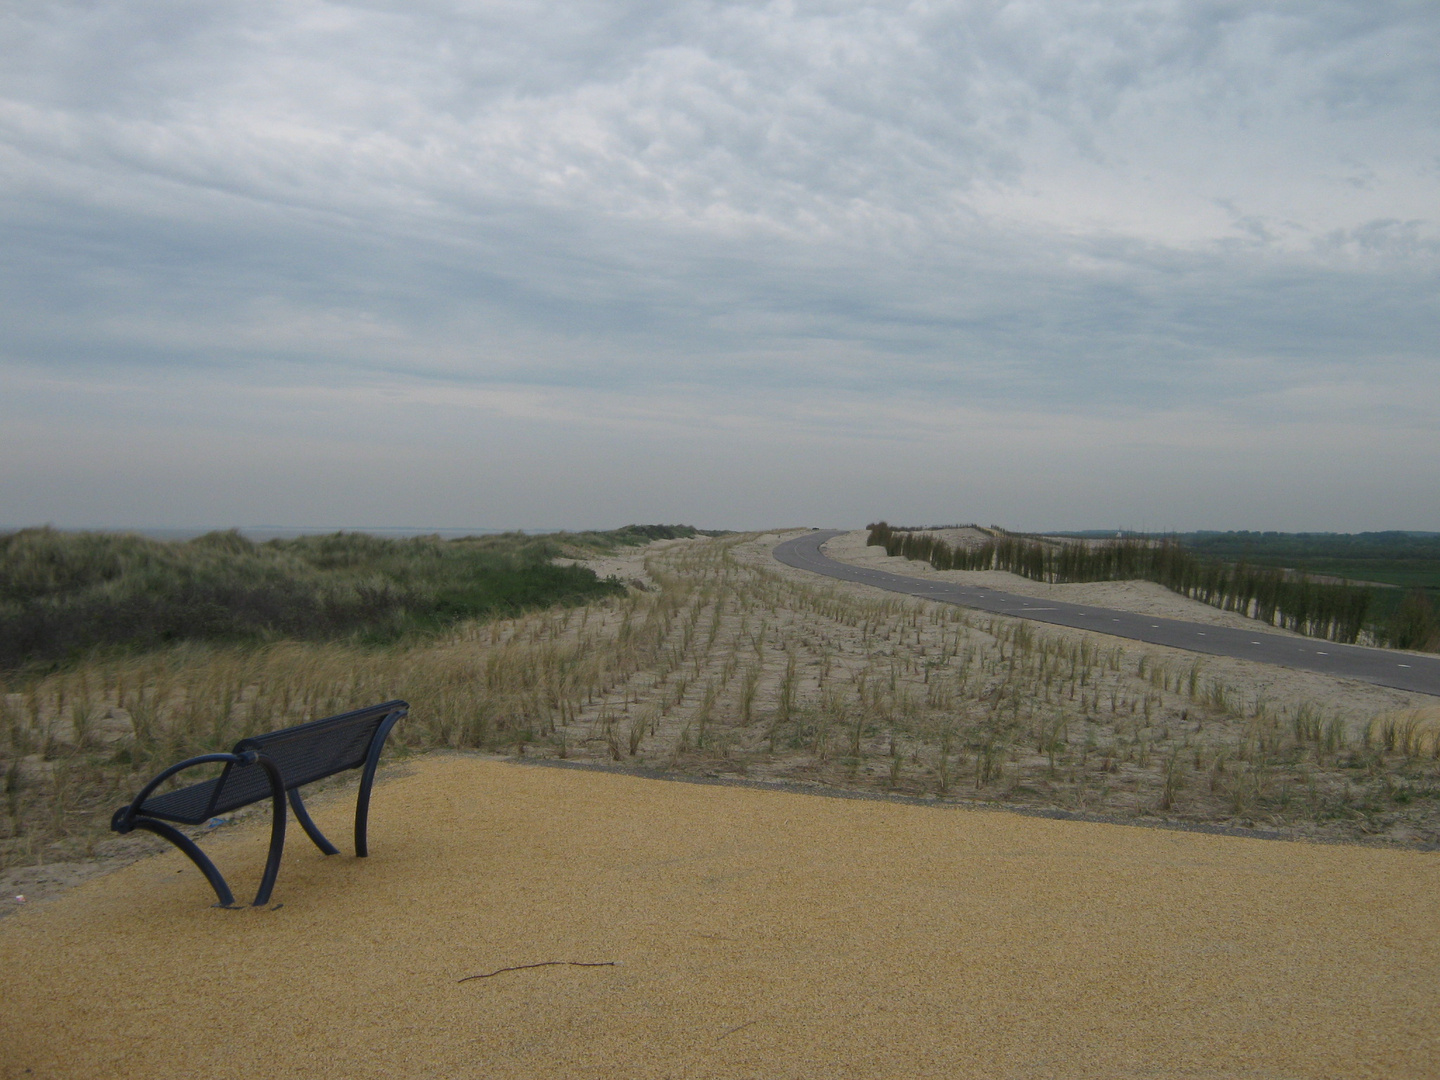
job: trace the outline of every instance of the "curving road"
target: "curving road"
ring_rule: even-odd
[[[1394,688],[1440,696],[1440,657],[1325,642],[1321,640],[1278,635],[1259,629],[1234,629],[1003,593],[982,587],[907,576],[838,562],[821,553],[821,545],[842,531],[817,530],[778,545],[773,552],[778,561],[790,566],[835,578],[936,601],[1208,654],[1240,658],[1356,679]]]

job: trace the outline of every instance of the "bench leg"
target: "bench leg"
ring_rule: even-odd
[[[318,828],[310,816],[301,798],[298,788],[289,790],[290,805],[297,819],[308,836],[317,847],[327,856],[338,854],[338,850]]]
[[[233,895],[225,880],[213,863],[190,839],[177,829],[165,822],[136,816],[131,823],[132,827],[149,831],[164,838],[176,846],[200,869],[215,892],[221,907],[233,907],[235,903]]]
[[[369,801],[374,779],[383,746],[393,726],[406,714],[398,710],[389,715],[380,725],[372,739],[363,772],[357,799],[354,836],[357,857],[368,856],[367,834]]]
[[[274,887],[283,853],[285,833],[286,804],[284,782],[276,764],[264,755],[259,755],[256,760],[266,771],[271,781],[272,795],[272,834],[265,872],[252,906],[262,906],[268,902]]]

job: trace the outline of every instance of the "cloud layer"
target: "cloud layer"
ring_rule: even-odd
[[[363,524],[551,527],[676,518],[736,526],[890,518],[1002,520],[1016,526],[1440,528],[1427,462],[1439,458],[1440,228],[1440,12],[1417,3],[1056,3],[891,4],[406,3],[14,4],[0,18],[0,442],[1,524]]]

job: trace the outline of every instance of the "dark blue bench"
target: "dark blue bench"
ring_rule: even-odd
[[[344,771],[364,767],[356,807],[354,834],[356,856],[368,855],[366,831],[371,790],[381,751],[392,727],[408,713],[408,703],[397,700],[241,740],[230,753],[207,754],[187,759],[161,772],[126,806],[115,812],[110,828],[123,835],[140,828],[169,840],[193,861],[214,888],[221,907],[234,906],[234,897],[222,875],[192,840],[168,822],[196,826],[220,815],[269,798],[272,803],[271,843],[265,872],[254,902],[257,907],[269,902],[283,853],[287,798],[307,836],[328,856],[339,852],[311,820],[298,790],[301,786]],[[156,790],[172,776],[190,767],[219,762],[225,766],[217,777],[158,795]]]

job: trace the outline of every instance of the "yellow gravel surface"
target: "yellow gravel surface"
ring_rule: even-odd
[[[1261,1077],[1434,1077],[1440,1074],[1440,855],[1406,851],[1283,843],[706,785],[434,755],[376,789],[369,860],[321,856],[295,828],[271,909],[216,910],[201,876],[178,853],[153,857],[0,921],[0,1076],[11,1077]],[[261,817],[218,834],[206,844],[239,893],[255,889],[268,827]],[[338,791],[318,801],[316,817],[337,839],[347,836],[351,799]]]

